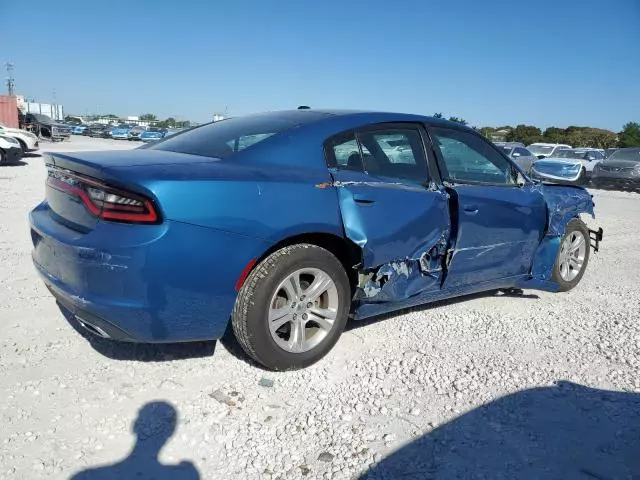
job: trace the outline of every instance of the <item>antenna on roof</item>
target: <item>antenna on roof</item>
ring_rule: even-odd
[[[302,106],[298,106],[297,109],[302,110],[306,109],[310,109],[310,107],[309,106],[301,105]]]

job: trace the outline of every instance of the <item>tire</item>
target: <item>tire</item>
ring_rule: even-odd
[[[582,186],[586,185],[588,182],[587,178],[586,171],[583,166],[583,168],[581,170],[580,174],[576,183],[578,184],[576,185]]]
[[[5,152],[1,149],[0,150],[0,166],[8,165],[7,164],[7,156]]]
[[[341,262],[329,251],[311,244],[298,244],[285,247],[271,254],[256,266],[247,278],[239,292],[232,315],[232,326],[235,336],[245,352],[256,361],[271,370],[293,370],[306,367],[318,361],[332,349],[344,329],[350,308],[351,299],[349,278]],[[308,283],[321,279],[324,274],[334,283],[317,299],[318,305],[334,303],[335,318],[329,329],[322,329],[312,318],[323,319],[306,313],[310,303],[303,296],[307,291]],[[287,322],[275,333],[270,333],[269,314],[277,315],[279,311],[286,312],[281,318],[307,318],[306,327],[299,330],[310,336],[296,337],[306,340],[298,345],[314,345],[308,349],[300,351],[292,351],[282,344],[291,342],[293,338],[294,321]],[[290,283],[284,283],[295,273],[300,273],[298,280],[300,296],[290,298],[285,290],[291,290]],[[306,272],[316,272],[318,276],[311,276]],[[272,308],[279,302],[278,309]],[[326,312],[330,310],[316,310]]]
[[[24,141],[18,138],[17,139],[18,143],[19,142],[22,152],[22,154],[23,156],[27,154],[27,147]]]
[[[553,270],[552,280],[557,283],[560,287],[559,291],[564,292],[571,290],[580,282],[588,265],[590,253],[590,238],[587,226],[577,218],[573,218],[567,225],[565,233],[562,238]],[[571,239],[576,238],[581,235],[584,242],[584,254],[579,249],[574,256],[577,260],[582,259],[580,269],[576,272],[576,268],[570,269],[571,261],[567,266],[565,271],[563,266],[567,264],[566,249],[567,245],[573,243]],[[574,267],[577,263],[573,262]]]

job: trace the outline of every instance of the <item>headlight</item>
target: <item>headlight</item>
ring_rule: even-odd
[[[15,138],[6,136],[0,136],[0,138],[1,138],[9,143],[16,145],[20,145],[18,141]]]

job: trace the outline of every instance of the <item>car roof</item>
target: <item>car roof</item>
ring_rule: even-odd
[[[465,125],[440,118],[416,114],[383,111],[350,109],[298,109],[294,110],[282,110],[262,112],[256,113],[251,115],[263,116],[273,116],[277,118],[294,120],[299,117],[303,123],[310,124],[322,120],[326,120],[332,117],[351,118],[357,118],[362,124],[373,123],[396,122],[420,122],[435,126],[455,128],[475,132],[473,129]]]

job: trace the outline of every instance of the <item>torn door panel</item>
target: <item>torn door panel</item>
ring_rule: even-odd
[[[410,257],[381,265],[372,269],[362,271],[359,276],[359,289],[356,295],[356,301],[361,304],[370,303],[392,302],[407,299],[428,291],[440,289],[448,242],[449,232],[447,229]]]
[[[549,281],[552,275],[555,262],[560,245],[560,241],[565,232],[567,224],[574,218],[579,218],[580,214],[588,214],[595,218],[594,211],[594,204],[591,196],[585,189],[578,187],[554,185],[540,185],[539,187],[547,205],[548,211],[547,228],[534,257],[531,272],[531,280],[523,283],[522,287],[533,287],[545,290],[556,291],[558,286],[554,283]]]
[[[338,196],[345,235],[363,250],[362,267],[366,269],[375,267],[401,259],[414,258],[415,252],[421,253],[430,248],[441,236],[444,231],[450,231],[451,225],[448,208],[448,194],[443,191],[428,191],[422,186],[399,188],[375,188],[366,184],[353,182],[349,187],[336,187]]]

